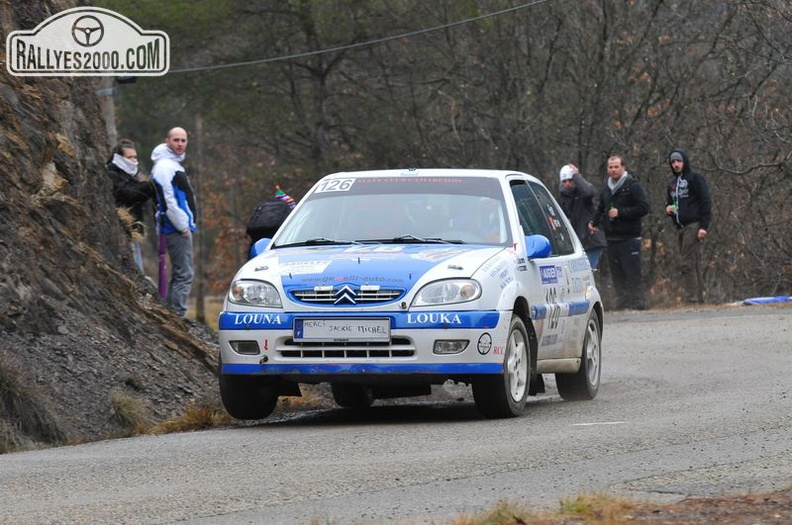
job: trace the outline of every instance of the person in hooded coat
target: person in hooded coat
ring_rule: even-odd
[[[679,250],[681,257],[680,279],[684,293],[685,302],[693,304],[704,302],[703,284],[700,269],[700,247],[708,232],[712,218],[712,202],[708,185],[705,178],[700,174],[692,170],[691,163],[685,151],[675,147],[669,154],[668,159],[672,174],[672,179],[667,186],[665,212],[677,229]]]
[[[559,173],[560,180],[559,193],[559,204],[572,225],[585,250],[592,269],[596,269],[602,253],[606,245],[606,240],[603,231],[592,232],[588,231],[588,224],[592,219],[595,211],[594,198],[597,192],[593,185],[586,180],[575,165],[570,163],[562,167]]]
[[[106,166],[107,173],[112,182],[114,199],[117,207],[128,210],[132,217],[133,221],[127,228],[131,237],[131,247],[135,264],[142,271],[144,270],[141,245],[145,235],[144,216],[145,204],[157,195],[153,184],[140,170],[136,148],[134,142],[123,138],[113,149],[111,156],[108,160]]]

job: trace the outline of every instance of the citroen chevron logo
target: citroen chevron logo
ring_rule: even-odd
[[[356,304],[357,292],[353,288],[348,285],[344,285],[344,286],[334,292],[335,299],[334,304],[341,304],[343,303]]]

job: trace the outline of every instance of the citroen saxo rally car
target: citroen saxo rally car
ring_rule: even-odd
[[[225,408],[236,419],[261,419],[271,414],[279,397],[300,395],[299,385],[329,382],[335,402],[342,407],[366,408],[376,399],[430,394],[431,385],[452,381],[470,385],[478,412],[491,419],[521,415],[528,397],[544,391],[543,374],[554,373],[559,394],[565,399],[593,399],[600,385],[603,307],[586,254],[554,198],[537,178],[520,172],[458,169],[410,169],[336,173],[320,179],[292,212],[272,239],[260,239],[253,248],[253,257],[235,274],[219,317],[220,359],[219,387]]]

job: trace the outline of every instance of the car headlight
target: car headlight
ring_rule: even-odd
[[[478,299],[481,294],[481,285],[476,281],[468,279],[455,279],[435,282],[427,285],[420,290],[413,301],[412,306],[428,306],[449,304],[466,302]]]
[[[230,288],[228,297],[230,301],[237,304],[278,308],[282,307],[281,299],[278,292],[274,286],[266,282],[249,280],[242,280],[233,282]]]

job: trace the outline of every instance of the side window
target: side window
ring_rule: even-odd
[[[520,182],[512,183],[511,189],[517,206],[520,222],[525,234],[525,235],[540,234],[545,236],[552,242],[553,238],[548,224],[545,222],[543,213],[540,204],[531,190],[525,183]]]
[[[575,234],[569,230],[565,225],[562,219],[562,211],[558,208],[550,194],[545,187],[538,184],[529,182],[529,185],[535,194],[540,204],[545,221],[549,226],[551,233],[550,241],[553,246],[553,254],[563,255],[567,255],[574,252],[574,245],[571,236]]]
[[[517,207],[521,225],[526,235],[540,234],[548,238],[552,246],[551,256],[564,255],[573,253],[574,246],[569,233],[560,217],[561,212],[554,203],[549,193],[540,185],[533,183],[527,183],[521,182],[513,182],[511,188]]]

